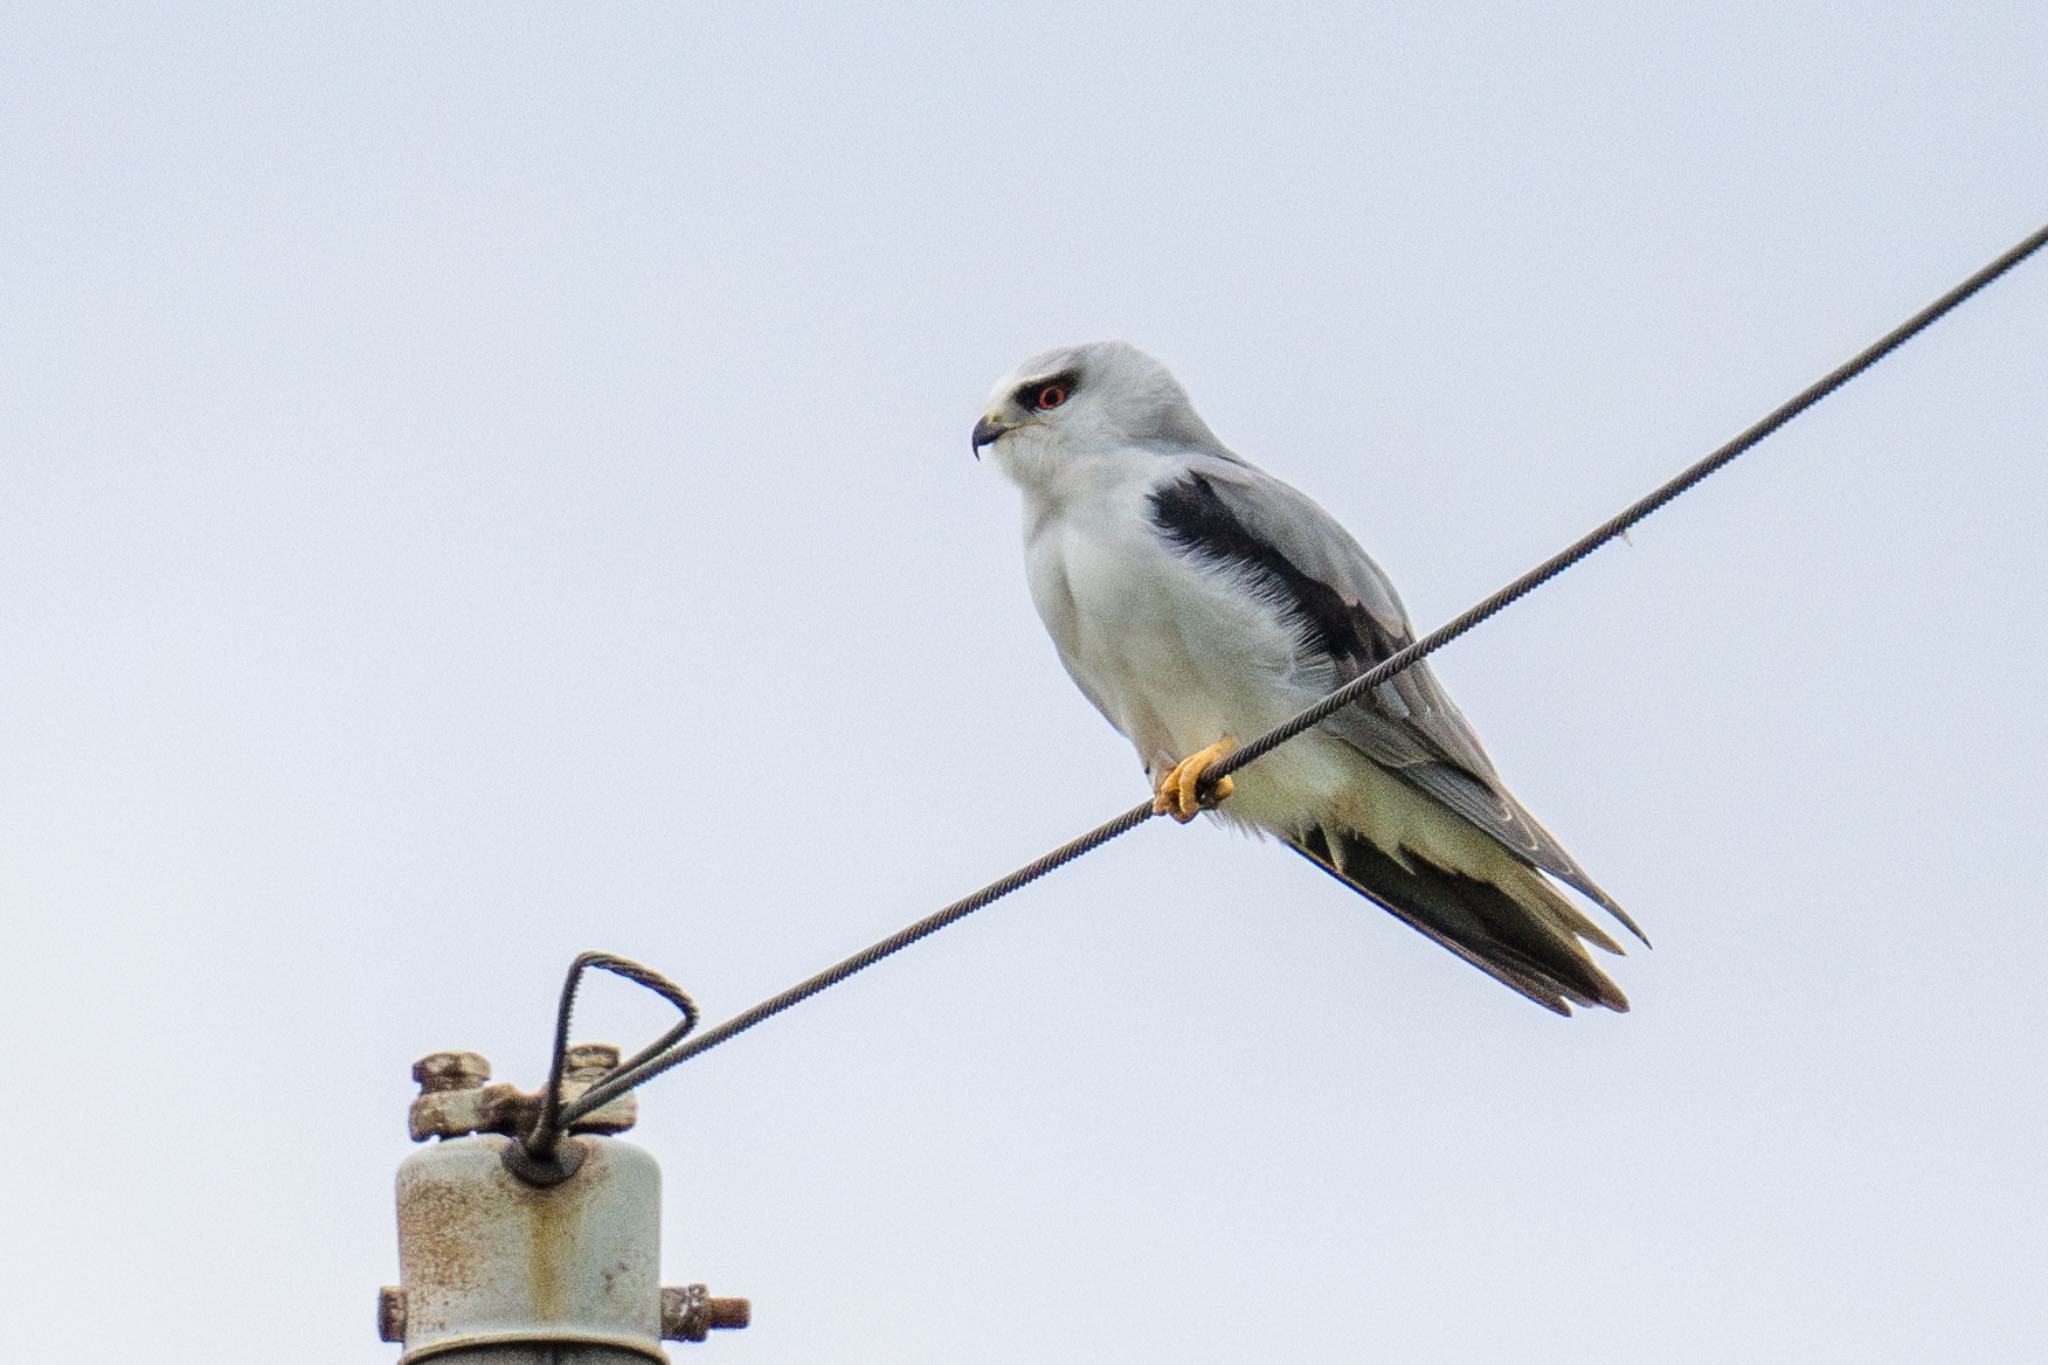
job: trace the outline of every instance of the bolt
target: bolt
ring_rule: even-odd
[[[706,1300],[706,1320],[711,1329],[743,1329],[749,1326],[751,1321],[751,1300],[739,1297],[711,1297]]]

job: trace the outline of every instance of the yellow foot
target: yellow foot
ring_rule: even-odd
[[[1155,783],[1154,814],[1167,814],[1183,824],[1192,820],[1199,810],[1214,806],[1232,793],[1233,783],[1229,776],[1220,777],[1204,791],[1202,779],[1207,767],[1236,748],[1233,740],[1225,737],[1180,761]]]

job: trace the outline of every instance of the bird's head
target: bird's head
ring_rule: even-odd
[[[1040,484],[1059,477],[1072,463],[1135,454],[1205,452],[1229,455],[1192,406],[1184,390],[1163,365],[1124,341],[1104,341],[1057,349],[1031,358],[997,383],[971,437],[975,456],[990,447],[1000,465],[1021,483]]]

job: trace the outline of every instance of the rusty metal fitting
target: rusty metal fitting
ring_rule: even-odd
[[[539,1092],[526,1092],[507,1082],[491,1083],[489,1062],[474,1052],[444,1051],[426,1055],[413,1065],[412,1075],[422,1089],[409,1108],[409,1134],[416,1143],[432,1138],[449,1139],[482,1132],[518,1137],[530,1132],[540,1113]],[[560,1100],[565,1104],[577,1099],[619,1064],[620,1049],[607,1043],[588,1043],[571,1046],[566,1053]],[[637,1119],[637,1098],[629,1092],[570,1125],[570,1132],[615,1135],[632,1129]]]
[[[407,1298],[405,1289],[395,1286],[382,1286],[379,1291],[378,1304],[378,1327],[380,1340],[389,1343],[404,1343],[407,1325]]]
[[[564,1074],[566,1080],[581,1081],[587,1086],[618,1065],[622,1053],[617,1046],[604,1043],[581,1043],[572,1045],[564,1052]]]
[[[620,1049],[610,1044],[587,1043],[572,1045],[564,1054],[564,1077],[561,1089],[561,1100],[565,1105],[578,1098],[618,1066],[621,1058]],[[637,1097],[630,1091],[571,1124],[571,1131],[578,1133],[616,1134],[632,1129],[637,1119]]]
[[[562,1140],[583,1157],[575,1179],[538,1189],[507,1173],[501,1157],[514,1140],[489,1133],[416,1146],[399,1168],[396,1184],[400,1284],[404,1289],[403,1365],[456,1360],[557,1358],[556,1350],[511,1354],[509,1348],[557,1347],[561,1359],[661,1360],[659,1244],[660,1176],[654,1157],[623,1139],[591,1137]],[[391,1310],[380,1302],[380,1326],[389,1327]]]
[[[484,1126],[484,1087],[491,1074],[489,1062],[478,1053],[463,1051],[441,1051],[422,1057],[412,1068],[412,1077],[420,1086],[420,1095],[410,1104],[408,1129],[412,1140],[420,1143],[431,1137],[453,1138],[477,1131]]]
[[[664,1288],[660,1282],[660,1169],[651,1154],[614,1134],[632,1126],[637,1106],[630,1093],[565,1126],[551,1123],[549,1156],[537,1160],[523,1149],[541,1123],[545,1095],[490,1081],[490,1065],[474,1052],[429,1053],[412,1068],[421,1091],[411,1104],[410,1125],[417,1145],[400,1165],[396,1179],[400,1284],[379,1291],[378,1336],[403,1348],[398,1365],[437,1365],[445,1359],[599,1358],[665,1362],[664,1341],[705,1341],[713,1330],[747,1327],[752,1313],[747,1299],[711,1296],[703,1284]],[[572,1105],[619,1065],[620,1049],[603,1043],[568,1047],[560,1059],[560,1104]]]
[[[468,1051],[441,1051],[429,1054],[415,1063],[412,1069],[412,1077],[421,1087],[422,1094],[478,1088],[491,1077],[490,1063],[479,1054]]]
[[[706,1340],[710,1330],[742,1329],[750,1325],[751,1307],[749,1299],[733,1297],[712,1297],[703,1283],[679,1287],[665,1285],[661,1290],[661,1335],[664,1340],[698,1342]]]

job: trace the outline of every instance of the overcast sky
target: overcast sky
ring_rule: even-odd
[[[559,976],[579,948],[624,952],[672,974],[720,1019],[1128,806],[1146,790],[1133,755],[1064,678],[1023,586],[1016,493],[968,452],[992,380],[1046,346],[1123,335],[1166,360],[1227,443],[1320,499],[1390,570],[1426,630],[1739,430],[2048,218],[2048,11],[2039,4],[1229,6],[1225,5],[11,5],[0,48],[0,874],[13,1123],[0,1257],[10,1359],[376,1362],[374,1292],[397,1274],[390,1192],[417,1055],[464,1046],[537,1085]],[[666,1278],[754,1298],[757,1326],[680,1353],[745,1362],[2037,1360],[2048,1329],[2048,1019],[2041,686],[2048,659],[2048,261],[2033,262],[1635,535],[1439,657],[1439,669],[1519,794],[1656,941],[1613,965],[1634,1013],[1553,1019],[1269,843],[1162,821],[648,1088],[637,1137],[666,1169]],[[632,1045],[662,1027],[660,1012],[601,982],[578,1032]]]

